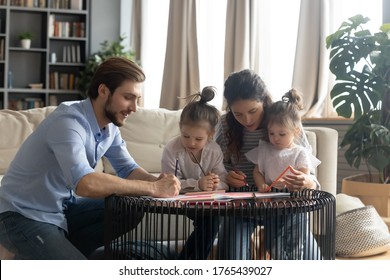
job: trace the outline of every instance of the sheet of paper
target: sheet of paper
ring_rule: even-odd
[[[143,197],[162,201],[183,201],[181,202],[188,201],[228,201],[238,199],[248,199],[256,197],[257,198],[271,198],[290,197],[290,193],[278,192],[261,193],[259,192],[205,192],[203,195],[202,192],[197,192],[190,195],[189,194],[185,194],[173,197],[165,198],[155,198],[148,196]]]

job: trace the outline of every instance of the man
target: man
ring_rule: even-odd
[[[114,57],[103,62],[96,71],[91,83],[86,100],[63,103],[39,125],[20,148],[3,179],[0,191],[0,248],[19,259],[85,259],[97,248],[103,245],[104,197],[114,194],[123,195],[165,197],[178,195],[181,183],[171,174],[161,174],[159,178],[153,176],[137,165],[128,152],[119,132],[118,126],[122,126],[129,115],[137,110],[137,101],[141,96],[141,89],[145,76],[141,68],[129,59]],[[95,172],[94,167],[103,155],[107,157],[119,176]]]

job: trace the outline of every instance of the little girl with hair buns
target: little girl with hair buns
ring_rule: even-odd
[[[220,147],[213,139],[215,129],[220,117],[218,109],[207,103],[215,97],[215,87],[205,87],[200,93],[189,95],[190,101],[183,109],[180,119],[180,135],[174,138],[168,142],[164,149],[161,162],[162,172],[176,174],[181,183],[181,193],[200,191],[212,191],[220,189],[228,189],[225,179],[227,174],[223,162],[223,155]],[[207,259],[217,232],[218,232],[219,222],[218,218],[208,217],[198,217],[194,222],[194,230],[191,234],[178,258],[195,259]],[[194,240],[196,236],[199,240]],[[195,244],[199,245],[195,249]]]
[[[294,191],[294,185],[291,185],[279,178],[282,173],[289,168],[289,166],[306,174],[314,173],[314,169],[320,164],[319,160],[313,156],[309,148],[296,144],[296,138],[300,139],[303,132],[300,114],[299,111],[303,109],[302,98],[298,91],[292,89],[283,96],[281,101],[276,102],[271,105],[268,110],[265,122],[268,136],[268,141],[260,140],[258,147],[251,150],[246,154],[247,159],[255,164],[253,175],[254,181],[260,192],[264,192],[270,190],[271,185],[280,189],[286,188],[290,191]]]

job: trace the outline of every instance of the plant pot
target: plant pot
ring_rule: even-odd
[[[357,197],[366,205],[373,205],[379,214],[380,216],[388,218],[390,217],[390,184],[383,184],[379,183],[379,175],[374,173],[373,177],[374,181],[370,183],[368,174],[358,174],[360,175],[351,176],[347,177],[342,180],[342,193],[352,196]]]
[[[31,40],[29,39],[22,39],[21,41],[20,39],[20,44],[22,48],[27,49],[29,49],[31,45]]]

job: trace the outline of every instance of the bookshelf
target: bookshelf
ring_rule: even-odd
[[[76,88],[80,72],[84,69],[89,47],[89,22],[90,0],[0,0],[0,109],[9,109],[20,110],[59,104],[64,101],[82,99],[82,95]],[[26,49],[20,46],[19,34],[26,31],[31,32],[33,36],[30,48]]]

